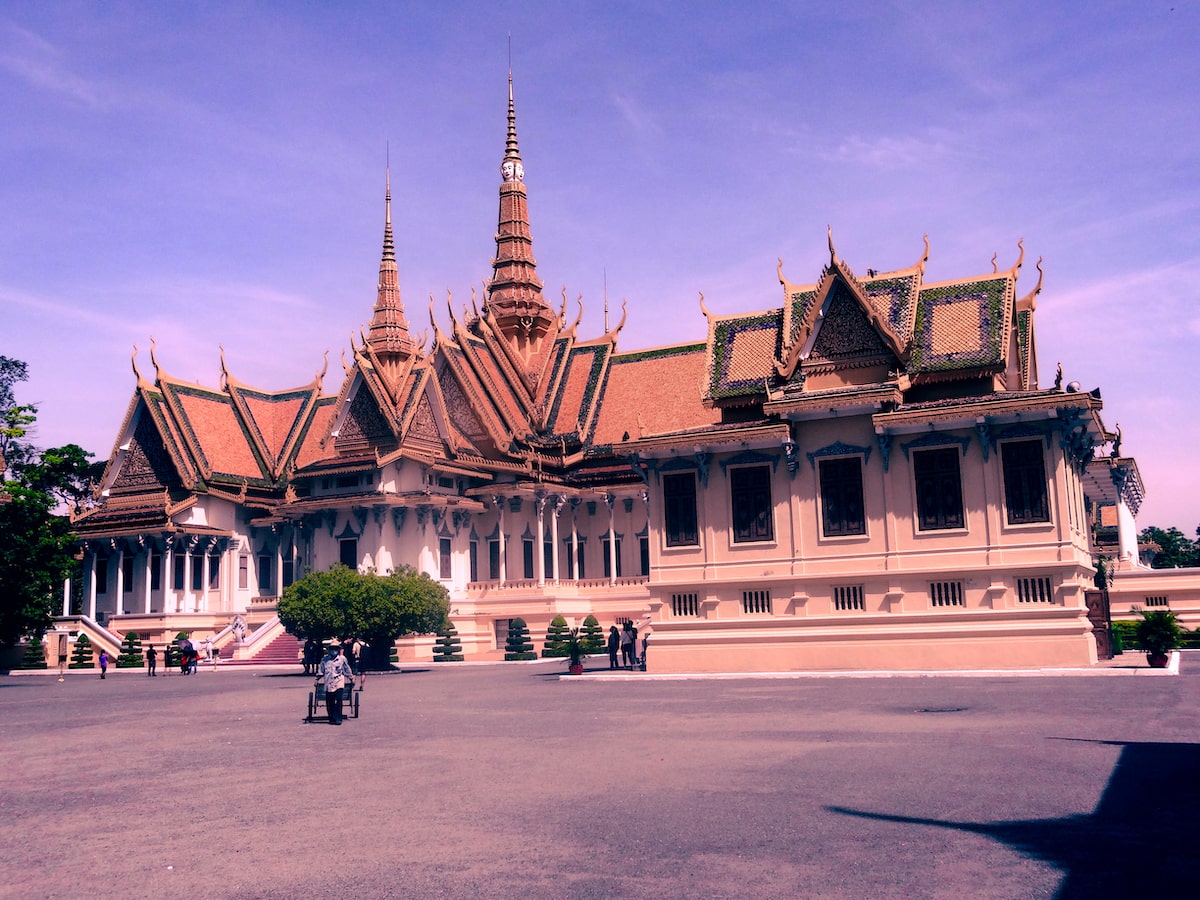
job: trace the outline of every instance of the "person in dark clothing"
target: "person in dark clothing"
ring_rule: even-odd
[[[618,658],[620,647],[620,635],[616,626],[612,625],[607,640],[607,650],[609,657],[610,665],[610,669],[620,669],[620,664]]]
[[[156,676],[157,651],[152,643],[146,650],[147,672],[148,677]]]

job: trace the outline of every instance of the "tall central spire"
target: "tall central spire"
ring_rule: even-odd
[[[488,288],[485,311],[503,334],[515,343],[518,350],[527,357],[535,351],[555,320],[555,315],[542,296],[542,282],[537,276],[533,254],[523,164],[518,147],[512,73],[510,68],[508,79],[508,120],[505,150],[501,165],[502,182],[499,191],[499,211],[493,272]]]
[[[367,343],[379,356],[390,355],[404,359],[412,355],[415,346],[409,333],[400,293],[392,227],[390,183],[390,165],[386,175],[385,210],[385,224],[382,255],[379,271],[377,297],[367,337]]]

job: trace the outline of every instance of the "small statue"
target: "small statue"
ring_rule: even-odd
[[[1120,457],[1122,437],[1122,433],[1121,426],[1117,422],[1115,429],[1115,435],[1112,441],[1111,457],[1115,458]]]
[[[1063,369],[1061,361],[1057,365],[1056,377],[1054,384],[1054,390],[1058,391],[1062,390],[1063,374]]]

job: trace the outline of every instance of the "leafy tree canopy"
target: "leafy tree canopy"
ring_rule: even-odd
[[[1188,539],[1177,527],[1165,529],[1152,526],[1143,529],[1139,535],[1139,541],[1145,555],[1150,558],[1150,566],[1155,569],[1200,566],[1200,542]],[[1200,536],[1200,529],[1196,530]]]
[[[373,646],[393,641],[404,633],[435,633],[443,626],[448,614],[448,595],[444,587],[426,574],[406,566],[387,576],[360,573],[341,565],[336,565],[328,571],[310,573],[285,589],[278,605],[278,615],[285,628],[299,637],[320,640],[341,637],[362,637]]]
[[[14,386],[27,377],[27,366],[23,362],[0,355],[0,491],[4,496],[0,500],[0,646],[11,646],[28,634],[39,636],[49,627],[62,582],[73,569],[73,539],[68,518],[54,513],[61,501],[79,502],[90,494],[90,482],[97,468],[90,461],[90,455],[74,444],[41,452],[26,440],[36,420],[36,408],[16,403]]]

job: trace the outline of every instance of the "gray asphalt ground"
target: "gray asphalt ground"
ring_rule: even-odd
[[[664,680],[633,673],[605,679],[606,661],[589,661],[597,677],[560,680],[563,663],[417,667],[368,679],[359,717],[340,726],[303,722],[311,680],[298,673],[245,669],[151,678],[137,672],[0,677],[0,897],[519,897],[574,898],[629,897],[1092,897],[1193,896],[1200,871],[1200,655],[1186,653],[1177,677],[1044,676]]]

